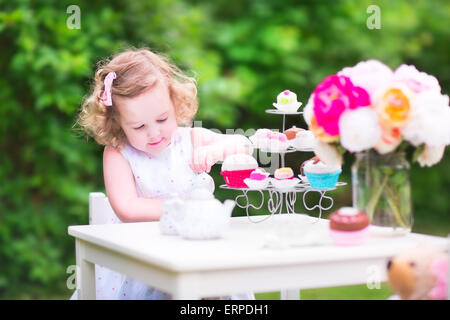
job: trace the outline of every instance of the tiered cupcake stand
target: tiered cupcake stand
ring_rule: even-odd
[[[293,188],[281,189],[276,188],[270,184],[267,188],[261,189],[239,188],[229,186],[225,184],[219,186],[219,188],[239,191],[243,193],[235,197],[235,201],[237,206],[246,210],[246,214],[250,221],[256,223],[261,222],[271,217],[276,213],[281,214],[281,213],[296,214],[295,209],[295,204],[297,200],[297,194],[302,193],[303,204],[306,210],[311,211],[318,209],[319,213],[317,221],[321,218],[323,211],[331,209],[334,203],[333,198],[325,194],[326,193],[347,184],[344,182],[338,182],[333,189],[314,189],[308,183],[303,181],[300,176],[301,182]],[[311,152],[314,150],[310,148],[297,149],[291,146],[289,148],[279,153],[281,158],[281,167],[285,167],[285,154],[295,152]],[[268,109],[266,113],[279,115],[283,115],[282,133],[286,130],[285,125],[286,115],[299,115],[304,112],[285,112],[275,109]],[[269,215],[260,216],[250,215],[249,209],[257,210],[261,210],[265,202],[265,191],[268,195],[268,206]],[[316,192],[320,194],[319,200],[317,204],[310,206],[307,203],[307,194]],[[260,203],[256,205],[250,202],[249,192],[256,192],[260,194]],[[262,152],[269,152],[274,153],[274,151],[259,149]],[[283,202],[285,209],[283,212]]]

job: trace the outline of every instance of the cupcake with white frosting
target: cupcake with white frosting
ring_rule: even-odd
[[[341,167],[338,165],[334,165],[330,166],[321,161],[318,157],[315,157],[309,160],[308,160],[302,165],[302,169],[303,173],[307,178],[309,183],[312,188],[321,190],[326,189],[330,189],[334,188],[338,180],[339,176],[342,171]]]
[[[249,155],[245,154],[234,154],[236,155],[231,155],[226,158],[223,163],[221,173],[224,178],[226,184],[231,187],[242,188],[246,188],[249,187],[245,184],[244,179],[249,178],[251,173],[255,170],[258,166],[256,159]]]
[[[298,108],[300,107],[302,103],[297,101],[297,95],[293,92],[289,90],[283,90],[277,97],[277,102],[272,105],[280,111],[290,113],[297,112]]]
[[[267,149],[268,147],[268,136],[271,134],[272,130],[266,128],[262,128],[256,130],[255,134],[249,137],[250,140],[254,146],[254,147],[263,149]]]
[[[295,138],[292,142],[292,144],[295,148],[300,149],[313,149],[315,144],[316,139],[313,133],[309,130],[304,130],[297,132]]]
[[[289,129],[285,130],[284,133],[287,137],[287,138],[291,143],[294,139],[295,140],[297,133],[301,132],[306,130],[302,128],[296,128],[298,127],[294,126]]]
[[[274,178],[271,178],[271,182],[274,187],[278,189],[284,189],[291,188],[297,185],[300,181],[298,178],[294,178],[294,175],[292,169],[288,167],[284,167],[282,168],[276,169],[274,173]]]

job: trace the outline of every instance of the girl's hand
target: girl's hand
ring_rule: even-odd
[[[219,159],[218,155],[218,151],[216,147],[212,145],[207,145],[205,146],[201,146],[194,149],[193,152],[191,161],[190,165],[193,171],[197,173],[201,173],[206,171],[208,173],[210,172],[211,168]]]

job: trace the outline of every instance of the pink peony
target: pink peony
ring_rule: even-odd
[[[317,123],[328,135],[333,136],[339,135],[339,118],[346,109],[355,109],[362,106],[366,106],[370,105],[370,99],[368,93],[363,88],[354,86],[350,79],[344,76],[331,75],[327,77],[318,85],[313,93],[313,110]]]

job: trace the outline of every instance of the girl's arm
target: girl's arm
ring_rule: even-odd
[[[237,134],[229,135],[216,133],[210,130],[203,128],[197,127],[191,129],[191,138],[193,146],[193,154],[191,166],[195,172],[201,172],[205,171],[209,172],[212,165],[219,161],[223,161],[228,156],[233,154],[244,153],[250,155],[253,153],[253,148],[249,139],[242,135]]]
[[[117,149],[108,145],[104,150],[103,159],[103,166],[105,187],[107,196],[114,211],[118,217],[123,222],[134,222],[160,220],[161,212],[161,207],[163,200],[150,199],[138,197],[135,185],[134,177],[127,161]]]

